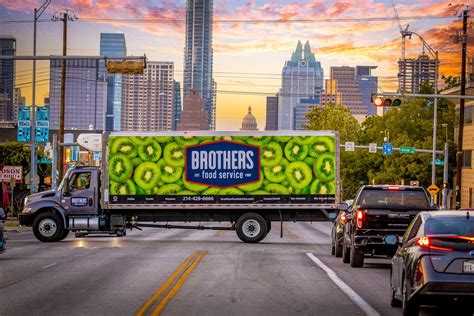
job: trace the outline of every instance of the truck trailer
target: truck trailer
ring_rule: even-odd
[[[35,237],[42,242],[56,242],[65,238],[71,231],[77,235],[104,234],[125,235],[127,229],[147,227],[169,228],[220,229],[234,230],[243,242],[258,242],[265,238],[271,227],[272,222],[299,221],[324,221],[334,219],[337,215],[340,192],[339,167],[339,132],[324,131],[222,132],[204,132],[106,132],[102,134],[82,135],[78,138],[79,144],[90,150],[102,150],[102,159],[99,167],[77,166],[67,171],[57,189],[31,195],[26,198],[20,217],[20,225],[32,226]],[[230,222],[230,226],[205,226],[203,222]]]

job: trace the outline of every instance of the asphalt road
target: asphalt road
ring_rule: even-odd
[[[148,228],[141,231],[134,230],[125,237],[91,237],[75,238],[73,234],[60,243],[41,243],[34,238],[30,230],[8,233],[7,252],[0,256],[0,315],[149,315],[153,314],[174,315],[358,315],[401,315],[401,310],[389,306],[389,259],[368,259],[363,269],[353,269],[330,254],[330,223],[284,223],[284,238],[280,238],[280,224],[274,223],[271,233],[260,244],[246,244],[240,241],[233,231],[168,230]]]

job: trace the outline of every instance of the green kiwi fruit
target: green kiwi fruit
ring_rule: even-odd
[[[295,189],[302,189],[310,184],[313,178],[312,170],[307,164],[301,161],[296,161],[290,163],[287,167],[285,172],[288,180],[291,186]]]
[[[110,194],[113,195],[136,195],[137,193],[136,187],[133,181],[129,180],[124,181],[126,182],[113,182],[113,180],[110,184]]]
[[[140,146],[144,146],[148,144],[152,141],[153,141],[153,137],[143,136],[131,136],[130,139],[134,144]]]
[[[195,192],[187,190],[184,190],[179,192],[175,195],[195,195]]]
[[[200,137],[192,136],[181,136],[179,137],[175,137],[175,141],[180,145],[185,146],[190,146],[198,144],[201,140],[201,138]]]
[[[271,136],[253,136],[251,137],[250,137],[246,140],[248,144],[256,146],[262,146],[268,144],[271,140]]]
[[[303,145],[299,143],[294,140],[288,142],[285,147],[284,150],[285,156],[290,162],[303,160],[308,154],[309,149],[307,145]]]
[[[134,180],[137,185],[144,189],[152,189],[158,182],[160,178],[160,169],[158,165],[152,162],[144,162],[138,165],[134,172]]]
[[[249,192],[258,190],[263,184],[264,179],[264,175],[262,171],[260,171],[259,181],[243,185],[239,186],[238,188],[246,192]]]
[[[220,191],[220,188],[216,188],[213,187],[209,188],[202,192],[202,195],[218,195]]]
[[[219,195],[244,195],[244,192],[237,188],[224,188],[219,191]]]
[[[312,143],[316,138],[316,136],[297,136],[295,139],[295,141],[302,145],[308,145]]]
[[[163,153],[163,157],[169,165],[176,167],[184,167],[185,162],[184,157],[185,156],[184,147],[179,145],[176,143],[170,143],[165,146]]]
[[[289,163],[285,158],[282,158],[278,164],[272,167],[265,167],[263,170],[266,179],[267,179],[271,182],[275,183],[279,183],[285,180],[286,179],[285,170]]]
[[[245,142],[251,137],[247,136],[232,136],[232,140],[239,142]]]
[[[160,159],[157,164],[160,168],[161,172],[160,180],[165,183],[175,183],[182,177],[183,173],[183,168],[181,167],[175,167],[167,163],[165,159]]]
[[[289,193],[287,187],[284,186],[280,184],[274,183],[272,183],[266,186],[265,187],[265,192],[266,190],[269,194],[278,195],[285,195]]]
[[[167,184],[157,189],[156,192],[159,195],[175,195],[179,192],[182,191],[182,187],[176,184]]]
[[[131,158],[131,162],[134,168],[136,167],[144,161],[139,157],[136,157],[132,159]]]
[[[260,162],[262,167],[272,167],[278,164],[280,164],[279,163],[283,156],[282,148],[281,147],[278,143],[274,142],[270,142],[260,148]]]
[[[127,156],[123,154],[116,154],[109,157],[109,176],[111,181],[119,182],[123,182],[131,177],[133,172],[133,168],[132,164]]]
[[[335,151],[335,143],[334,138],[326,136],[319,136],[321,137],[317,137],[315,141],[309,146],[309,156],[317,158],[320,154],[327,153],[334,153]]]
[[[136,186],[136,194],[139,195],[145,195],[147,194],[145,189],[142,188],[138,186]]]
[[[188,190],[196,192],[200,192],[205,190],[209,187],[208,186],[201,184],[188,182],[185,178],[185,176],[187,175],[183,174],[182,181],[183,179],[184,187]]]
[[[116,154],[118,153],[123,154],[130,158],[138,157],[137,156],[137,146],[127,137],[117,137],[117,138],[113,143],[110,148],[111,155],[112,154]]]
[[[278,141],[279,142],[285,143],[291,140],[292,138],[292,136],[274,136],[274,140]]]
[[[336,175],[336,166],[335,157],[331,154],[321,154],[317,159],[316,163],[313,168],[314,174],[317,178],[318,177],[321,182],[328,182],[334,180]]]
[[[270,195],[270,193],[266,191],[262,190],[258,190],[256,191],[250,192],[250,195]]]
[[[319,180],[319,179],[315,179],[311,185],[310,190],[310,194],[334,194],[336,193],[335,184],[332,182],[324,183]]]
[[[152,141],[147,144],[142,146],[138,146],[138,154],[140,158],[144,161],[156,162],[160,159],[162,152],[161,146],[156,142]]]
[[[173,137],[171,136],[156,136],[154,137],[154,141],[155,141],[159,143],[167,143],[172,141]]]
[[[312,168],[313,168],[314,165],[316,161],[316,159],[312,157],[308,156],[304,158],[303,161]]]

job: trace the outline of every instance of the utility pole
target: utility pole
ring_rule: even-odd
[[[59,139],[59,143],[64,143],[64,132],[65,110],[65,100],[66,78],[66,64],[67,60],[63,58],[62,63],[62,74],[60,96],[60,117],[58,137]],[[52,19],[54,21],[63,21],[63,56],[67,56],[67,25],[68,21],[73,21],[78,18],[72,13],[68,10],[56,12]],[[59,163],[59,179],[63,178],[64,172],[64,150],[63,146],[59,145],[59,153],[58,157]]]
[[[36,182],[35,176],[37,173],[37,164],[36,141],[36,76],[36,59],[33,59],[33,65],[32,88],[31,119],[31,125],[30,136],[31,140],[30,163],[30,193],[36,193],[38,189],[38,185]],[[42,14],[50,4],[51,0],[46,0],[39,9],[35,8],[34,11],[33,50],[33,56],[36,57],[36,44],[37,22]]]
[[[462,97],[460,100],[459,116],[458,139],[458,149],[456,155],[456,163],[457,169],[455,190],[456,188],[456,209],[459,209],[461,206],[461,199],[462,191],[461,187],[462,181],[463,153],[463,141],[464,121],[464,117],[465,101]],[[466,92],[466,66],[467,36],[467,20],[469,15],[469,9],[467,8],[462,12],[463,21],[463,25],[461,38],[462,42],[462,53],[461,76],[461,83],[460,92],[461,96],[464,96]]]

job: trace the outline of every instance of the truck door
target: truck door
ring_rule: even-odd
[[[63,194],[63,201],[64,207],[68,214],[86,215],[97,214],[97,207],[98,203],[97,199],[98,181],[98,177],[97,172],[77,170],[76,172],[72,173],[69,182],[69,189],[67,194]]]

